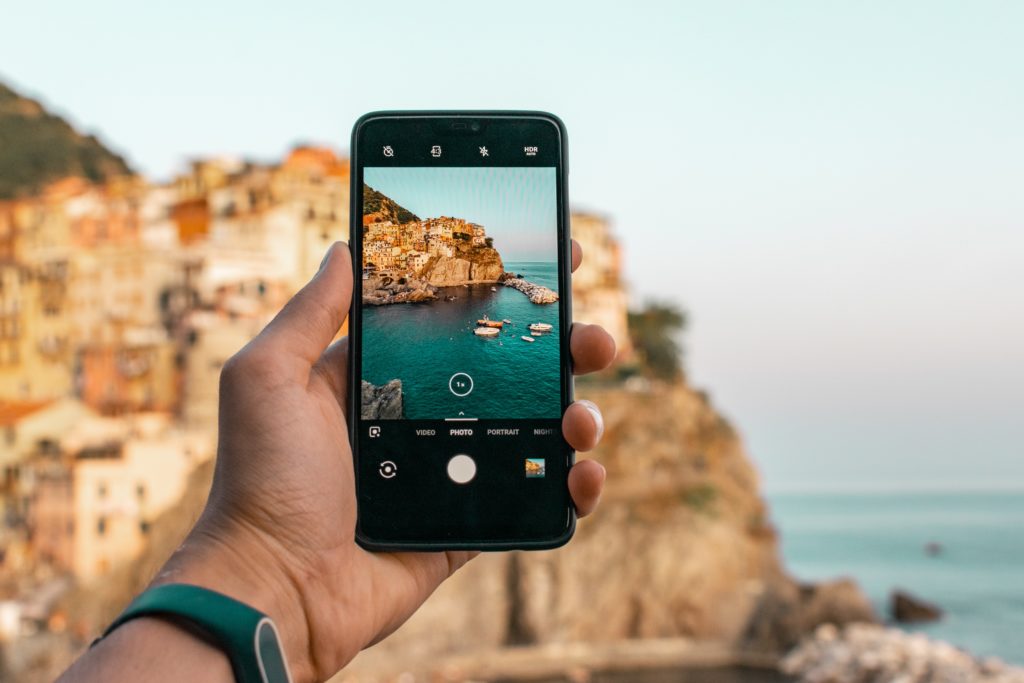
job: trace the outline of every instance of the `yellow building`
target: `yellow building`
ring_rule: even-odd
[[[18,262],[0,263],[0,401],[34,401],[54,399],[69,395],[73,385],[73,359],[67,318],[65,273],[60,263],[32,267]]]
[[[627,359],[631,353],[631,346],[628,330],[628,297],[623,276],[622,254],[620,245],[613,235],[608,221],[600,216],[584,213],[574,213],[571,217],[571,235],[580,245],[584,255],[583,263],[572,277],[573,320],[604,326],[616,342],[619,360]]]
[[[55,400],[13,402],[0,400],[0,471],[5,482],[17,480],[20,476],[16,469],[30,456],[38,451],[41,444],[56,443],[77,424],[91,414],[89,410],[82,402],[71,397]]]
[[[209,440],[174,430],[166,414],[150,413],[127,418],[98,419],[81,425],[83,443],[75,444],[76,436],[69,436],[60,452],[41,453],[35,460],[33,474],[34,490],[28,512],[30,549],[36,558],[60,571],[70,572],[77,580],[87,583],[102,577],[115,566],[133,559],[142,551],[153,520],[180,500],[190,474],[197,465],[213,455]],[[117,440],[97,439],[97,434],[107,436],[118,433],[123,437]]]

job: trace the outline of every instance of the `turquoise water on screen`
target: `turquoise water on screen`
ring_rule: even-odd
[[[559,418],[561,414],[559,340],[559,303],[534,305],[521,291],[498,285],[475,285],[440,289],[440,300],[422,303],[363,307],[363,380],[379,385],[397,378],[402,380],[405,418],[410,419],[441,419],[465,413],[464,417],[511,419]],[[505,269],[558,292],[557,263],[508,262]],[[486,315],[493,320],[511,320],[496,338],[475,337],[476,321]],[[473,392],[462,398],[449,391],[449,381],[454,373],[466,373],[473,378]],[[526,325],[537,322],[552,324],[552,331],[526,343],[521,336],[531,336]],[[452,302],[443,299],[448,296],[458,297]]]
[[[912,628],[982,655],[995,655],[1015,664],[1024,664],[1024,492],[964,493],[885,493],[881,494],[779,494],[770,496],[773,516],[781,530],[783,553],[789,567],[801,579],[820,579],[851,575],[864,587],[883,615],[889,592],[897,586],[942,607],[947,612],[943,621]],[[925,544],[941,543],[942,553],[933,557],[924,552]]]

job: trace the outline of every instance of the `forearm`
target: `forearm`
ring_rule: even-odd
[[[200,522],[152,581],[150,587],[174,583],[189,584],[212,590],[242,602],[270,617],[276,624],[287,663],[298,681],[308,681],[312,676],[304,656],[307,651],[307,630],[299,599],[291,590],[290,582],[273,570],[269,549],[262,544],[235,536],[226,527],[213,534],[210,526]],[[122,624],[85,653],[60,679],[61,683],[90,683],[94,681],[194,681],[198,683],[233,681],[229,659],[214,643],[192,632],[186,624],[155,617],[140,617]]]
[[[91,683],[96,682],[113,683],[146,681],[154,683],[188,681],[195,683],[230,683],[234,680],[228,658],[221,651],[180,627],[157,618],[139,618],[122,625],[84,654],[58,679],[58,683]]]

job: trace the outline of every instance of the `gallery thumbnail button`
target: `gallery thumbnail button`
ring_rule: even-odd
[[[462,397],[470,394],[473,389],[473,379],[466,373],[460,372],[453,375],[449,381],[449,389],[454,395]]]

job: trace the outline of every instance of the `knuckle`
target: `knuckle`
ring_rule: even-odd
[[[244,373],[246,361],[245,354],[245,349],[237,352],[229,358],[223,365],[221,369],[221,382],[223,383],[232,381],[236,378]]]
[[[245,380],[265,376],[271,365],[265,355],[259,349],[250,344],[244,347],[228,359],[221,368],[220,382],[222,387],[230,387],[238,384]]]

